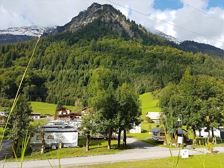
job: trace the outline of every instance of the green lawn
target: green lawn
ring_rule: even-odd
[[[152,143],[154,144],[155,143],[151,141],[151,135],[149,133],[153,127],[154,128],[156,125],[157,124],[150,123],[146,120],[146,116],[147,112],[160,112],[161,110],[159,106],[159,100],[155,98],[151,92],[150,93],[146,93],[142,95],[140,95],[140,99],[141,105],[142,117],[141,115],[142,120],[143,120],[141,124],[142,132],[143,133],[135,134],[128,134],[129,137],[132,137],[145,142]]]
[[[79,138],[79,146],[81,147],[73,148],[64,148],[57,150],[52,150],[45,153],[41,155],[40,152],[33,152],[25,157],[25,160],[44,160],[49,159],[68,158],[72,157],[91,156],[96,155],[113,154],[125,149],[117,149],[117,141],[115,140],[112,141],[112,149],[108,150],[107,147],[107,141],[105,140],[92,140],[90,144],[90,149],[87,153],[85,150],[85,139],[83,138]],[[126,150],[128,148],[127,146]]]
[[[147,113],[148,112],[160,112],[161,110],[159,106],[159,100],[155,98],[151,92],[147,93],[140,95],[140,101],[141,103],[142,115],[144,115],[144,117]]]
[[[53,115],[55,114],[56,106],[58,105],[54,104],[47,103],[41,102],[31,102],[31,104],[33,112],[44,114],[48,114]],[[79,108],[74,106],[64,106],[67,108],[73,111],[79,110]]]
[[[176,157],[174,158],[169,158],[153,160],[137,161],[130,162],[112,163],[105,164],[99,165],[87,166],[83,166],[83,167],[88,168],[174,168],[176,167],[175,163],[177,162],[177,158]],[[188,159],[180,159],[178,164],[177,168],[224,168],[224,154],[211,154],[209,155],[204,155],[194,156]],[[82,167],[82,166],[78,166],[81,167]]]

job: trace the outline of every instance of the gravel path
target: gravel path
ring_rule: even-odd
[[[146,143],[138,141],[132,138],[128,138],[128,142],[134,149],[127,150],[116,154],[104,155],[93,156],[83,157],[69,158],[61,159],[60,163],[61,161],[62,168],[74,167],[76,166],[98,164],[109,163],[127,161],[143,160],[150,159],[154,159],[165,158],[170,156],[170,152],[168,148],[155,146],[152,146]],[[23,163],[23,168],[52,168],[49,163],[50,162],[53,167],[58,167],[59,163],[59,161],[55,159],[53,160],[47,160],[27,161]],[[4,168],[18,168],[18,167],[17,163],[13,162],[8,162],[6,163],[0,162],[0,167],[3,167],[3,163],[4,164]],[[191,150],[190,153],[192,155],[196,155],[206,153],[205,149],[198,149],[196,150]],[[218,147],[214,149],[221,153],[224,153],[224,147]],[[172,149],[172,152],[173,156],[178,156],[178,154],[179,150],[175,149]]]

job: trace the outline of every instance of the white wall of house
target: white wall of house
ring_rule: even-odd
[[[135,125],[132,127],[133,128],[128,131],[131,133],[141,133],[141,125],[136,125],[138,126]]]

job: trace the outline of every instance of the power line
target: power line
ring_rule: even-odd
[[[154,19],[150,18],[148,17],[150,16],[142,12],[132,8],[128,7],[127,7],[116,2],[114,2],[110,0],[103,0],[117,6],[128,9],[141,15],[144,16],[149,20],[154,21]],[[175,27],[179,27],[180,28],[186,32],[188,32],[196,35],[203,36],[203,37],[207,35],[201,34],[201,33],[190,30],[184,27],[173,23],[174,22],[166,21],[161,19],[155,18],[158,20],[163,21],[161,22],[166,22],[166,23]],[[216,40],[218,42],[224,43],[224,41]]]
[[[197,11],[201,13],[206,16],[208,16],[211,20],[212,18],[217,19],[216,17],[210,15],[203,10],[195,7],[188,3],[185,3],[186,5],[190,7],[196,11]]]

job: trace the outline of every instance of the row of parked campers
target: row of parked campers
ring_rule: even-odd
[[[50,148],[55,149],[60,145],[63,147],[77,147],[78,145],[78,132],[76,128],[62,121],[53,121],[42,127],[38,129],[37,130],[32,137],[30,143],[31,148],[33,151],[40,150],[43,144],[45,148]]]

